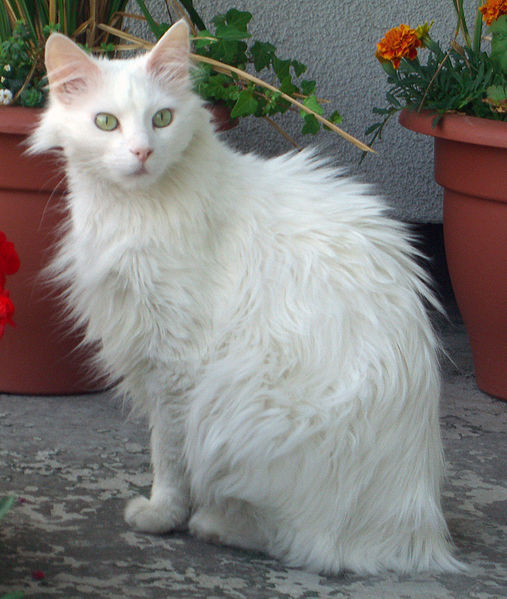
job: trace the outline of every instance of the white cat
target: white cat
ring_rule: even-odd
[[[367,574],[387,568],[402,571],[459,569],[459,564],[452,556],[440,503],[442,452],[438,421],[439,373],[436,355],[438,344],[422,302],[433,301],[421,269],[416,264],[404,228],[386,217],[384,206],[366,187],[344,177],[307,151],[268,160],[232,151],[215,135],[209,113],[191,90],[188,31],[184,22],[177,22],[149,53],[126,60],[101,60],[90,57],[64,36],[53,33],[47,44],[46,57],[50,86],[50,103],[32,140],[32,152],[63,147],[69,191],[70,221],[52,268],[55,275],[68,286],[67,298],[78,323],[87,325],[87,341],[100,344],[100,362],[112,379],[150,419],[154,482],[150,499],[137,497],[126,507],[126,522],[139,531],[160,533],[187,526],[199,538],[266,552],[290,565],[332,574],[347,569]]]

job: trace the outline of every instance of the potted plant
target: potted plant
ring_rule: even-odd
[[[170,25],[155,22],[142,0],[137,1],[141,15],[126,14],[127,0],[109,0],[98,3],[91,0],[36,0],[29,5],[23,1],[0,0],[0,102],[8,106],[0,107],[0,162],[4,167],[0,176],[0,221],[15,242],[24,266],[10,292],[16,304],[18,329],[16,336],[6,339],[0,348],[0,392],[61,394],[93,390],[97,388],[86,369],[89,361],[80,348],[80,334],[69,335],[62,326],[62,310],[54,296],[45,289],[38,276],[58,237],[58,228],[63,218],[61,197],[64,192],[64,174],[51,156],[32,158],[25,155],[22,143],[35,124],[45,100],[44,44],[49,34],[56,30],[65,33],[91,51],[107,53],[141,47],[148,48],[153,45],[124,31],[126,17],[145,19],[158,38]],[[208,101],[226,112],[226,120],[252,115],[265,119],[290,141],[296,144],[272,117],[292,109],[301,113],[304,133],[316,133],[322,125],[336,132],[363,149],[367,147],[337,127],[340,117],[336,110],[325,119],[323,102],[316,97],[315,82],[301,78],[306,68],[300,61],[279,59],[273,45],[267,42],[251,41],[247,26],[253,15],[233,9],[215,17],[207,29],[190,0],[171,3],[175,18],[186,18],[194,34],[195,58],[201,65],[195,80],[196,90]],[[273,73],[273,85],[245,71],[250,62],[257,71]]]
[[[444,189],[443,227],[447,261],[456,299],[468,333],[473,354],[477,384],[483,391],[507,401],[507,81],[507,0],[483,0],[478,6],[472,31],[468,28],[462,0],[452,0],[458,23],[449,48],[445,51],[430,35],[431,25],[425,24],[416,28],[403,25],[390,30],[377,46],[377,56],[388,76],[387,107],[373,110],[383,118],[367,130],[373,140],[380,136],[387,121],[400,111],[399,121],[406,128],[434,137],[435,179]],[[419,52],[427,50],[426,63],[420,61]],[[488,35],[483,39],[483,23],[489,27]]]
[[[95,27],[97,23],[106,22],[113,26],[120,26],[127,1],[114,0],[99,3],[44,0],[32,2],[1,0],[0,5],[0,103],[11,104],[0,109],[0,224],[15,244],[21,258],[22,268],[9,286],[10,298],[16,306],[17,335],[6,335],[0,344],[0,392],[58,394],[91,391],[102,385],[90,379],[84,352],[76,349],[81,339],[79,334],[64,334],[62,311],[55,294],[50,293],[38,276],[57,237],[57,230],[63,217],[61,197],[63,190],[61,169],[51,157],[32,158],[25,156],[23,142],[36,123],[45,98],[43,53],[45,40],[52,30],[61,30],[86,46],[102,51],[112,51],[114,38],[108,33]]]
[[[319,99],[316,94],[316,81],[302,78],[308,67],[296,59],[281,59],[272,43],[252,39],[248,26],[253,17],[252,13],[231,8],[225,14],[216,14],[207,26],[191,0],[172,0],[165,4],[172,7],[172,12],[168,9],[170,22],[157,23],[143,0],[137,0],[137,4],[154,37],[158,40],[177,18],[185,18],[191,30],[194,49],[193,57],[199,67],[195,76],[195,90],[212,106],[226,109],[226,113],[233,119],[252,116],[264,119],[298,149],[298,145],[273,117],[291,110],[298,112],[302,118],[302,134],[317,134],[322,127],[334,131],[365,152],[370,148],[338,127],[341,117],[337,110],[324,117],[326,100]],[[101,26],[104,30],[117,36],[133,48],[151,48],[153,44],[115,27]],[[254,70],[259,75],[252,75],[250,70]]]

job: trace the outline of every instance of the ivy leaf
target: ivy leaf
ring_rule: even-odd
[[[297,92],[297,88],[292,82],[290,75],[287,76],[281,80],[281,83],[279,87],[280,91],[288,95],[291,95]]]
[[[305,113],[303,117],[304,121],[304,125],[302,129],[302,134],[317,134],[320,129],[320,125],[314,115],[309,114]]]
[[[312,80],[302,80],[301,83],[301,90],[303,94],[308,96],[314,93],[316,86],[316,82]]]
[[[251,37],[251,34],[246,31],[239,29],[234,26],[230,25],[219,25],[216,29],[216,37],[222,40],[227,41],[239,41]]]
[[[342,122],[342,118],[338,111],[335,110],[328,118],[327,120],[336,125]],[[331,129],[327,125],[323,125],[323,126],[325,130],[329,130]]]
[[[246,43],[237,41],[220,39],[218,42],[210,46],[210,56],[215,59],[226,63],[235,65],[241,68],[246,65],[247,59],[245,53],[247,47]]]
[[[253,90],[249,89],[245,89],[240,93],[236,102],[231,112],[231,118],[234,118],[253,114],[256,112],[258,105],[258,101],[254,98],[253,94]]]
[[[323,115],[323,107],[319,104],[315,94],[311,94],[310,96],[303,101],[303,105],[319,115]],[[308,113],[300,109],[300,114],[304,119]]]
[[[272,61],[273,69],[280,81],[290,78],[290,72],[291,60],[282,60],[275,56],[274,56]]]
[[[197,36],[194,40],[194,45],[195,49],[200,49],[204,48],[210,44],[216,43],[216,40],[210,39],[215,37],[212,33],[205,29],[200,31]],[[206,39],[199,39],[201,38],[208,38]]]
[[[292,66],[296,75],[296,77],[300,77],[307,69],[306,65],[296,60],[292,60],[291,63]]]
[[[226,75],[220,74],[216,74],[211,76],[204,82],[198,86],[198,92],[203,95],[217,99],[225,99],[231,96],[228,92],[229,87],[237,88],[230,84],[230,80]]]
[[[339,112],[335,110],[329,117],[328,120],[332,122],[334,124],[338,124],[342,122],[342,117]]]
[[[224,14],[218,14],[210,20],[216,27],[226,25],[226,15]]]
[[[250,49],[254,63],[254,66],[257,72],[261,71],[264,67],[265,68],[269,67],[273,58],[276,48],[272,44],[256,41]]]
[[[225,15],[227,23],[231,26],[233,26],[238,29],[246,32],[248,23],[252,20],[252,14],[247,11],[240,11],[236,9],[232,8]]]

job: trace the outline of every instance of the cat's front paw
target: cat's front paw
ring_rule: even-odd
[[[124,516],[127,524],[137,531],[155,534],[160,534],[175,530],[180,530],[185,528],[188,515],[188,508],[175,501],[172,501],[168,498],[155,500],[139,496],[130,501],[127,505]]]

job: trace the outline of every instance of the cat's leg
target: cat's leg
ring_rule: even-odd
[[[189,521],[189,529],[192,534],[201,539],[212,543],[232,546],[250,550],[261,551],[265,549],[266,541],[263,533],[259,526],[253,508],[243,501],[230,500],[220,505],[202,506],[198,508]]]
[[[158,534],[185,527],[189,512],[189,487],[186,478],[182,459],[183,427],[182,418],[175,414],[167,405],[160,402],[151,415],[151,458],[153,473],[153,481],[150,499],[140,496],[135,498],[128,503],[125,512],[125,520],[133,528],[139,531]]]

